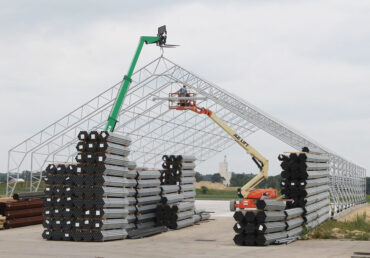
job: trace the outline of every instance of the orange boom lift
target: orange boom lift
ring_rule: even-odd
[[[263,157],[258,151],[251,146],[239,135],[232,129],[220,118],[214,113],[211,110],[197,106],[196,100],[206,99],[202,97],[196,97],[196,93],[187,93],[186,96],[179,97],[179,93],[170,93],[168,98],[154,98],[154,100],[169,100],[169,109],[180,110],[184,111],[189,110],[199,114],[205,114],[211,119],[227,133],[250,155],[251,155],[253,160],[259,169],[259,173],[242,187],[238,189],[238,195],[242,200],[230,201],[230,209],[233,211],[237,209],[256,209],[256,204],[257,200],[262,199],[277,198],[277,190],[272,188],[266,189],[256,189],[257,185],[268,177],[268,160]]]

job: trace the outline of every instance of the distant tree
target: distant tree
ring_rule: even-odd
[[[370,177],[366,177],[366,194],[369,195],[370,195]]]
[[[196,182],[199,182],[203,180],[203,176],[198,172],[196,172],[195,175]]]
[[[203,194],[207,194],[208,192],[208,188],[206,186],[202,186],[201,189],[201,193]]]
[[[230,185],[236,187],[241,187],[244,185],[256,175],[252,174],[244,174],[246,173],[241,174],[233,173],[230,181]],[[274,188],[278,190],[280,190],[280,184],[281,178],[280,174],[275,176],[270,176],[265,180],[260,183],[257,187],[260,188]]]
[[[211,181],[213,182],[217,182],[221,183],[224,181],[222,180],[226,180],[218,173],[216,173],[212,175]]]

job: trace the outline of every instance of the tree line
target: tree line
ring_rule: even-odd
[[[240,187],[244,185],[256,175],[250,173],[249,174],[243,173],[242,174],[236,173],[232,173],[232,176],[230,182],[230,186],[235,187]],[[270,176],[265,180],[258,185],[259,188],[275,188],[279,190],[280,190],[280,184],[281,178],[280,174],[275,176]],[[195,176],[197,182],[202,181],[206,181],[217,182],[222,183],[224,179],[219,173],[203,175],[198,172],[197,171]]]

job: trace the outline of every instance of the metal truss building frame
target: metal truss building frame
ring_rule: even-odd
[[[214,111],[236,131],[244,138],[260,129],[298,150],[305,146],[315,151],[328,153],[330,157],[331,201],[333,214],[339,213],[355,205],[366,202],[366,170],[359,166],[341,157],[262,111],[253,105],[188,71],[164,57],[160,56],[134,73],[131,86],[127,93],[126,98],[119,116],[116,131],[128,134],[133,138],[132,152],[131,159],[135,160],[139,166],[147,166],[154,167],[159,165],[163,154],[171,153],[192,154],[197,156],[199,163],[234,144],[233,140],[216,125],[205,116],[200,116],[187,111],[183,112],[169,110],[166,101],[153,101],[153,97],[167,97],[168,93],[176,91],[180,85],[185,84],[194,92],[207,98],[199,104]],[[74,162],[75,150],[79,130],[102,130],[104,126],[118,91],[121,83],[118,83],[41,131],[9,150],[8,157],[7,195],[12,194],[15,189],[20,172],[24,170],[31,170],[30,191],[37,191],[41,183],[43,171],[49,162]]]

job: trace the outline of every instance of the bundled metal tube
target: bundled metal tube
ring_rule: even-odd
[[[147,222],[141,223],[137,223],[136,225],[137,229],[146,229],[155,227],[156,223],[153,221],[149,221]]]
[[[285,201],[273,200],[266,199],[264,200],[258,200],[256,204],[258,209],[269,211],[278,211],[285,210],[286,208],[286,203]]]
[[[323,153],[321,154],[304,153],[300,154],[298,158],[303,161],[308,162],[326,163],[330,160],[329,159],[328,155]]]
[[[321,186],[309,188],[306,189],[301,192],[302,195],[306,197],[309,197],[320,193],[325,192],[329,190],[329,186],[327,185],[323,185]]]
[[[193,177],[184,177],[182,178],[181,179],[181,184],[193,184],[195,182],[195,178]]]
[[[323,192],[316,195],[313,195],[307,198],[305,198],[305,205],[309,205],[320,201],[324,199],[328,199],[329,197],[329,192]]]
[[[307,183],[305,185],[307,188],[312,187],[324,185],[329,183],[329,178],[327,177],[323,177],[325,178],[312,179],[304,181]]]
[[[126,198],[103,198],[99,199],[93,200],[95,202],[95,206],[101,208],[123,208],[127,206],[129,204]]]
[[[128,223],[129,222],[125,219],[106,219],[108,220],[104,220],[94,221],[93,224],[94,229],[104,230],[115,229],[123,229]]]
[[[327,163],[316,163],[306,162],[305,164],[304,162],[307,171],[325,170],[328,170],[329,168],[329,164]]]
[[[158,179],[149,179],[145,180],[137,180],[137,186],[140,187],[156,187],[160,186],[160,180]]]
[[[116,208],[112,209],[107,209],[95,210],[94,215],[94,217],[98,218],[107,219],[112,219],[123,218],[127,216],[128,214],[128,210],[127,208],[123,209],[121,208],[119,209]]]
[[[150,205],[145,205],[137,206],[136,209],[138,213],[142,214],[154,212],[156,210],[157,206],[156,204],[148,204]]]
[[[194,203],[192,202],[181,202],[177,204],[178,205],[173,206],[174,211],[179,212],[183,211],[190,210],[194,209]]]
[[[129,171],[127,167],[116,166],[112,165],[103,164],[99,164],[99,165],[94,167],[91,169],[89,170],[95,170],[95,174],[97,175],[114,176],[129,177],[130,175],[134,175],[134,179],[136,177],[136,173],[133,174],[131,171]],[[77,169],[79,169],[78,166]]]
[[[179,202],[183,200],[184,199],[183,194],[179,194],[175,193],[176,194],[171,194],[163,195],[162,198],[162,202],[166,204],[169,204]]]
[[[261,223],[265,222],[269,222],[280,221],[285,220],[286,215],[285,215],[284,211],[258,211],[256,217],[256,221]]]
[[[180,186],[176,185],[161,185],[160,187],[162,195],[163,194],[174,193],[179,191],[180,190]]]
[[[287,231],[287,237],[292,237],[301,235],[302,231],[303,231],[303,227],[298,227],[294,228],[290,230]]]
[[[270,233],[277,232],[285,230],[287,225],[286,224],[285,222],[269,222],[267,223],[262,223],[257,225],[256,229],[258,233]],[[255,224],[249,223],[250,224],[254,225]],[[254,231],[250,232],[251,233]]]
[[[161,191],[160,188],[156,187],[151,187],[153,188],[149,188],[137,189],[137,197],[151,196],[155,195],[159,195]]]
[[[195,198],[195,194],[196,195],[194,191],[187,191],[182,193],[183,199]]]
[[[155,171],[137,171],[137,179],[141,180],[142,179],[159,179],[160,177],[160,172],[157,170],[153,170]]]
[[[146,197],[143,197],[137,198],[137,204],[140,205],[144,205],[158,203],[161,199],[161,197],[159,196],[150,196]]]
[[[173,224],[170,228],[177,229],[183,228],[189,226],[193,225],[194,223],[194,219],[192,218],[188,218],[190,219],[183,219],[185,220],[178,221],[174,223]]]
[[[194,216],[194,212],[191,210],[189,211],[180,212],[175,214],[174,215],[174,219],[177,220],[183,220],[188,218],[192,218]]]
[[[128,161],[130,162],[127,162],[127,165],[128,169],[133,170],[135,169],[137,165],[136,166],[136,162],[132,161]]]
[[[261,234],[257,235],[256,240],[257,245],[268,245],[275,242],[277,240],[282,239],[287,237],[287,233],[286,231],[282,231],[282,232],[271,233],[267,234]]]
[[[181,168],[181,169],[186,170],[194,169],[196,165],[194,164],[196,163],[191,162],[193,163],[181,163],[177,165]]]
[[[180,185],[180,190],[184,192],[191,191],[193,191],[194,193],[195,189],[195,185],[193,184],[188,184],[184,185]]]
[[[321,170],[319,171],[309,171],[305,172],[307,173],[306,179],[312,179],[328,177],[330,174],[329,170]]]
[[[180,175],[184,177],[194,177],[196,172],[193,170],[184,170],[186,169],[179,171],[179,175]]]
[[[297,218],[289,220],[286,221],[286,226],[287,224],[286,230],[290,230],[292,229],[300,226],[303,225],[304,221],[302,217],[297,217]]]
[[[101,176],[97,177],[94,177],[93,179],[95,184],[98,185],[110,186],[119,187],[135,187],[137,184],[136,180],[119,177],[107,176]]]
[[[286,217],[287,220],[300,216],[303,214],[304,210],[304,209],[299,207],[297,208],[288,209],[284,210]]]
[[[315,203],[314,203],[310,205],[304,207],[305,213],[308,214],[315,211],[320,209],[321,208],[325,206],[329,206],[330,202],[330,200],[329,199],[325,199],[319,202]]]
[[[42,199],[46,197],[46,194],[43,192],[29,192],[27,193],[17,193],[13,195],[13,199],[16,200],[29,200],[38,199]]]
[[[121,156],[117,155],[109,154],[101,153],[103,154],[96,154],[95,161],[95,162],[108,164],[112,165],[123,166],[127,166],[129,161],[126,157]]]
[[[233,217],[236,221],[240,223],[244,223],[246,220],[245,215],[246,217],[247,211],[236,211],[233,215]],[[253,215],[253,221],[247,221],[249,222],[253,222],[255,217]]]
[[[125,239],[127,236],[128,235],[126,230],[124,229],[120,229],[116,230],[112,230],[96,231],[92,232],[93,237],[91,238],[95,241],[108,241],[121,239]]]
[[[98,143],[97,146],[93,151],[96,149],[100,152],[104,152],[112,154],[124,156],[125,157],[129,155],[130,153],[130,149],[127,147],[117,144],[109,142],[100,142],[102,143]],[[90,144],[94,144],[92,143],[87,143]]]
[[[128,136],[124,136],[117,133],[112,132],[102,131],[100,134],[100,140],[103,141],[114,143],[122,145],[127,146],[131,145],[132,141]]]

